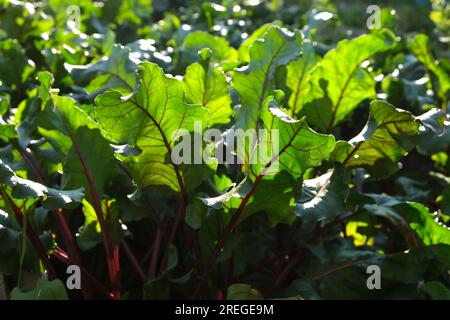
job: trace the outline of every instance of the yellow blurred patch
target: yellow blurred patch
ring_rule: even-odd
[[[348,237],[353,237],[353,244],[356,246],[362,246],[364,245],[369,246],[373,246],[374,244],[374,237],[368,237],[365,235],[361,234],[357,232],[358,227],[363,227],[368,226],[368,222],[358,221],[350,221],[346,226],[346,233]],[[342,232],[339,234],[343,237],[344,237],[344,233]]]

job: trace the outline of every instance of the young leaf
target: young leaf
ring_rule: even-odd
[[[231,104],[231,98],[229,94],[229,90],[225,75],[222,70],[217,67],[214,67],[210,62],[210,58],[208,55],[204,60],[190,65],[186,70],[186,73],[183,79],[183,82],[186,94],[186,99],[191,102],[200,105],[209,111],[209,126],[212,126],[216,124],[227,124],[232,113]]]
[[[220,64],[224,70],[228,70],[236,65],[238,56],[236,49],[230,46],[228,42],[224,39],[201,31],[196,31],[187,35],[182,46],[182,53],[186,62],[191,63],[199,60],[198,53],[203,49],[208,48],[212,51],[211,62]]]

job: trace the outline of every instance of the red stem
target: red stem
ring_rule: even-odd
[[[242,201],[240,205],[231,219],[231,220],[227,226],[224,230],[209,259],[195,291],[194,292],[194,297],[197,297],[201,289],[203,284],[212,268],[212,267],[220,254],[223,247],[228,238],[236,227],[237,223],[243,212],[247,203],[255,191],[257,186],[261,180],[263,176],[261,173],[255,180],[253,184],[252,188]]]
[[[204,269],[203,264],[203,260],[201,252],[201,250],[198,239],[198,230],[193,230],[192,235],[193,233],[194,251],[196,257],[198,270],[199,273],[202,273]]]
[[[83,268],[82,261],[77,249],[75,245],[73,237],[62,210],[63,209],[56,209],[56,217],[59,223],[62,230],[63,237],[69,253],[71,261],[81,268]],[[92,299],[93,297],[89,289],[89,286],[86,280],[82,282],[86,284],[82,286],[83,295],[85,299]]]
[[[354,74],[358,69],[359,67],[359,63],[352,71],[347,79],[344,84],[337,101],[336,104],[332,110],[332,114],[331,117],[330,122],[327,129],[327,134],[330,134],[332,130],[337,112],[342,101],[344,96],[344,92],[345,92]]]
[[[26,150],[24,149],[19,145],[16,146],[16,147],[24,160],[32,171],[36,177],[38,181],[42,184],[45,184],[44,177],[43,173],[40,168],[33,156]]]
[[[100,198],[97,192],[94,180],[90,172],[85,159],[80,149],[73,133],[67,123],[63,120],[63,124],[69,137],[72,141],[73,147],[79,159],[88,183],[93,202],[93,205],[100,227],[107,260],[107,266],[111,285],[113,292],[114,299],[120,299],[120,288],[119,273],[120,267],[118,261],[119,256],[118,253],[118,246],[113,246],[108,235],[109,233],[103,215]],[[59,111],[56,102],[52,96],[53,103],[57,111]]]
[[[141,267],[138,261],[135,256],[132,252],[127,243],[125,240],[122,240],[121,243],[123,249],[125,253],[126,254],[135,270],[143,282],[145,282],[147,281],[147,277]]]
[[[295,255],[289,262],[283,270],[279,274],[276,278],[274,285],[274,290],[280,287],[281,285],[286,279],[292,270],[303,258],[305,254],[304,249]],[[321,239],[326,231],[349,218],[355,214],[353,213],[347,213],[338,217],[334,220],[330,222],[322,228],[317,229],[313,237],[307,242],[312,243]]]
[[[194,293],[195,298],[200,292],[202,286],[213,266],[215,262],[219,256],[224,245],[231,234],[235,228],[249,200],[256,190],[257,187],[271,165],[276,161],[278,161],[279,158],[287,149],[293,142],[298,132],[302,129],[302,125],[296,129],[284,147],[280,150],[278,154],[272,157],[270,161],[266,163],[266,164],[258,175],[253,183],[252,187],[248,194],[244,198],[222,234],[218,242],[215,247],[211,256],[201,277],[198,285]]]
[[[158,228],[156,234],[154,244],[154,249],[152,253],[152,256],[151,261],[149,267],[148,275],[149,279],[153,278],[154,277],[156,273],[156,269],[159,252],[161,244],[162,235],[161,230],[162,229]]]
[[[175,236],[179,225],[183,219],[184,215],[185,208],[184,207],[184,200],[178,207],[176,214],[175,220],[168,238],[166,249],[162,261],[160,269],[162,271],[166,269],[168,260],[169,249],[170,245],[174,242]]]
[[[183,218],[184,218],[185,212],[187,195],[182,176],[178,165],[172,162],[172,165],[177,178],[177,180],[180,190],[182,199],[181,200],[183,204],[181,206],[182,209],[177,212],[175,219],[168,241],[166,249],[161,265],[161,270],[164,270],[167,264],[169,249],[174,239],[179,225]],[[145,107],[144,107],[137,102],[132,99],[127,100],[132,103],[144,113],[152,122],[157,129],[161,136],[163,140],[164,145],[168,152],[168,154],[172,154],[172,149],[170,143],[165,134],[161,126]],[[154,253],[157,251],[155,249]]]
[[[95,286],[100,291],[109,299],[114,299],[113,295],[94,277],[81,266],[80,265],[80,270],[82,271],[84,275],[88,277]],[[59,247],[57,246],[52,254],[56,258],[63,263],[67,265],[71,265],[71,261],[67,253]]]
[[[31,225],[27,219],[26,225],[27,227],[27,235],[34,247],[48,274],[49,279],[53,280],[57,278],[56,273],[52,265],[45,249],[38,235],[33,230]],[[13,209],[18,222],[22,228],[23,222],[23,214],[21,210],[14,202],[5,192],[8,202],[10,203]]]
[[[344,264],[339,265],[332,268],[314,276],[310,279],[313,281],[317,281],[322,278],[328,275],[341,270],[351,267],[357,264],[366,262],[370,260],[371,259],[361,259],[363,260],[358,260],[349,262]]]

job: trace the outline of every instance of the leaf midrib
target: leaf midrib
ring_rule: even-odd
[[[141,105],[137,102],[131,99],[129,101],[137,107],[143,112],[146,114],[146,115],[152,122],[156,127],[160,134],[163,140],[165,146],[168,151],[169,155],[172,153],[172,149],[168,141],[166,136],[163,131],[161,127],[154,117]],[[179,169],[177,165],[172,162],[171,163],[171,164],[176,175],[179,186],[180,189],[183,194],[185,193],[185,189],[183,180]],[[184,115],[183,118],[184,120]]]
[[[297,112],[297,104],[300,92],[300,88],[303,82],[305,74],[306,74],[306,69],[309,64],[309,59],[306,59],[304,62],[301,75],[296,87],[296,93],[294,97],[293,107],[292,114],[294,117]]]
[[[263,100],[264,100],[264,93],[266,89],[268,79],[268,75],[273,63],[274,59],[279,55],[281,50],[286,46],[286,42],[283,42],[281,46],[277,49],[274,55],[273,54],[266,69],[264,73],[264,79],[262,89],[259,97],[258,106],[258,111],[261,109]]]
[[[331,133],[331,131],[332,127],[333,127],[337,112],[340,106],[344,96],[344,92],[346,91],[351,79],[352,79],[355,73],[359,67],[360,63],[358,63],[349,75],[340,93],[338,100],[332,110],[332,113],[330,123],[327,129],[327,134]]]

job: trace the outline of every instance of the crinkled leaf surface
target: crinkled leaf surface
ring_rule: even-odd
[[[250,60],[249,64],[245,67],[240,69],[233,74],[232,82],[235,89],[239,94],[240,102],[242,106],[239,111],[238,115],[237,126],[244,129],[256,127],[258,115],[262,108],[264,100],[270,93],[275,72],[278,67],[286,65],[291,61],[299,57],[302,51],[302,38],[299,32],[292,33],[277,26],[272,26],[266,30],[262,37],[253,42],[249,50]]]
[[[214,66],[210,62],[210,58],[209,57],[201,62],[192,63],[186,70],[186,73],[183,79],[183,83],[186,94],[186,99],[192,103],[200,105],[209,111],[205,125],[210,126],[217,124],[224,124],[228,123],[232,114],[231,103],[231,98],[229,93],[229,89],[226,78],[222,70]]]
[[[190,105],[186,103],[183,88],[181,81],[165,75],[161,68],[152,63],[142,63],[139,68],[140,74],[139,88],[136,93],[131,96],[125,97],[116,91],[106,92],[97,97],[96,102],[95,114],[97,119],[110,136],[117,142],[135,145],[141,149],[142,153],[135,157],[130,157],[129,162],[134,179],[139,188],[151,185],[165,185],[177,191],[182,190],[184,186],[183,176],[179,167],[172,162],[171,158],[172,150],[178,130],[194,131],[194,120],[203,121],[206,110],[198,105]]]
[[[412,146],[408,144],[402,144],[402,138],[406,138],[418,134],[420,123],[412,114],[406,111],[398,109],[391,105],[382,101],[377,100],[370,103],[370,117],[364,129],[355,137],[348,142],[344,141],[338,141],[332,155],[332,159],[342,163],[347,167],[366,166],[372,166],[375,175],[382,175],[396,170],[398,160],[407,153]]]
[[[294,116],[302,109],[306,101],[310,100],[311,80],[313,75],[313,71],[320,59],[315,52],[313,44],[309,41],[305,41],[303,45],[303,53],[300,59],[290,62],[287,67],[287,73],[286,84],[292,90],[289,100],[289,105],[291,109],[291,115]]]
[[[308,127],[305,119],[295,120],[288,115],[280,108],[272,97],[268,97],[263,104],[264,105],[261,116],[267,134],[259,137],[258,151],[254,154],[258,156],[257,164],[252,166],[252,174],[258,174],[262,173],[266,175],[280,171],[286,171],[294,178],[300,178],[306,169],[320,165],[322,161],[327,160],[335,145],[335,141],[334,136],[321,134],[317,133]],[[278,135],[278,145],[275,143],[274,134]],[[263,147],[268,150],[265,152]]]
[[[308,108],[303,109],[301,115],[307,115],[309,123],[313,124],[322,130],[330,132],[333,127],[342,120],[357,107],[357,105],[365,99],[375,97],[375,82],[373,78],[366,69],[361,67],[362,63],[372,57],[376,53],[385,51],[393,47],[394,42],[394,36],[389,30],[381,30],[365,35],[349,40],[340,41],[335,50],[330,50],[320,62],[319,66],[315,71],[312,77],[310,91],[308,94],[309,100],[322,98],[325,94],[329,99],[329,103],[319,103],[315,101],[308,105]],[[326,91],[323,87],[324,80],[326,83]]]

